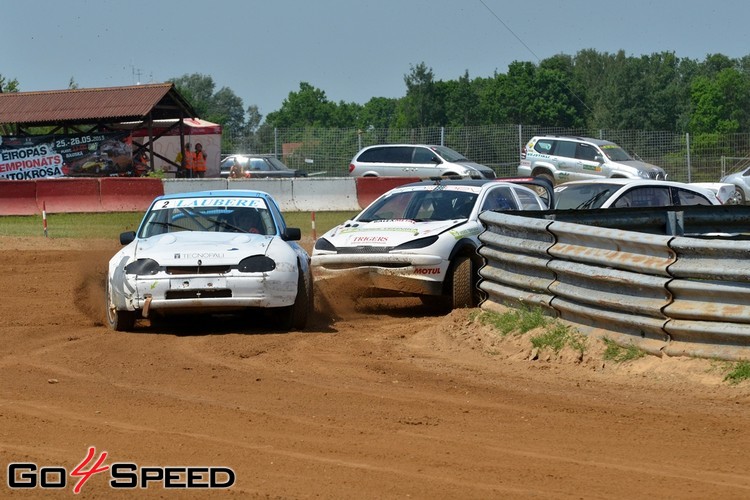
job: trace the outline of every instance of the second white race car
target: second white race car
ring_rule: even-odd
[[[394,188],[377,199],[355,217],[333,228],[317,240],[312,255],[312,270],[316,281],[337,280],[378,295],[403,295],[420,296],[426,303],[435,302],[454,308],[477,306],[480,299],[478,287],[479,269],[484,262],[477,250],[480,245],[479,235],[484,229],[478,215],[485,210],[546,210],[552,195],[550,183],[526,178],[514,180],[446,180],[417,182]]]

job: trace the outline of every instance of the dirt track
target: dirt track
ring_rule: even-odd
[[[6,480],[8,463],[29,462],[73,470],[91,446],[108,453],[106,463],[133,462],[141,466],[224,466],[236,472],[236,483],[229,490],[168,491],[153,483],[147,490],[117,492],[109,487],[107,474],[94,475],[83,487],[80,498],[187,497],[312,498],[746,498],[750,497],[750,384],[727,385],[718,364],[703,360],[647,358],[623,366],[604,362],[594,344],[584,359],[544,354],[532,362],[523,339],[502,340],[490,331],[469,322],[469,310],[441,317],[410,301],[362,301],[354,311],[336,297],[319,297],[315,320],[305,333],[271,334],[267,327],[236,322],[185,322],[154,331],[144,326],[134,333],[113,333],[102,325],[105,262],[117,249],[117,242],[0,238],[1,337],[0,364],[0,454],[3,474],[0,497],[42,496],[43,490],[10,490]],[[66,489],[48,496],[71,496],[74,481],[69,477]]]

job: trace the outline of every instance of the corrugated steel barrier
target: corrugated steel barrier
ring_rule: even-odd
[[[593,330],[611,332],[610,338],[620,344],[633,344],[650,352],[671,355],[689,355],[731,360],[750,359],[750,240],[710,237],[704,234],[691,237],[655,233],[699,225],[683,212],[672,212],[661,217],[639,214],[642,221],[652,221],[645,232],[591,225],[592,213],[581,214],[584,223],[561,221],[557,219],[575,220],[575,215],[558,216],[553,212],[534,214],[487,212],[479,216],[487,229],[479,236],[482,243],[479,251],[487,263],[480,271],[482,279],[479,286],[488,295],[481,307],[491,310],[504,306],[516,307],[521,304],[545,309],[548,313],[581,326],[584,332]],[[609,221],[621,218],[632,229],[632,220],[620,214]],[[706,219],[708,212],[702,211],[698,218]],[[714,229],[722,225],[706,224]]]

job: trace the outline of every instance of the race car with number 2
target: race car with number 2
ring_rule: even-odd
[[[301,229],[288,227],[274,199],[265,192],[245,190],[227,190],[170,194],[155,198],[136,232],[124,232],[119,236],[124,247],[110,259],[106,291],[107,322],[112,330],[131,330],[138,318],[166,318],[173,315],[189,314],[236,313],[250,310],[271,313],[279,329],[304,329],[313,304],[313,287],[308,254],[297,242],[301,237]]]

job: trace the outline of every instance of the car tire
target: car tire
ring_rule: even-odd
[[[452,269],[452,305],[453,309],[464,308],[470,308],[475,306],[473,280],[473,261],[467,256],[459,256],[456,260]]]
[[[294,304],[291,306],[283,308],[280,312],[279,323],[282,330],[304,330],[312,310],[313,302],[311,288],[307,286],[301,267],[298,278],[297,295]]]
[[[108,281],[106,289],[106,311],[107,321],[109,328],[115,331],[127,331],[132,330],[135,324],[136,316],[135,311],[117,310],[112,297],[112,290]]]
[[[539,174],[535,175],[535,177],[544,179],[548,182],[553,186],[555,185],[554,178],[552,174],[546,172]]]
[[[735,186],[735,191],[733,195],[730,199],[728,203],[729,204],[745,205],[746,201],[745,196],[743,190],[739,186]]]

